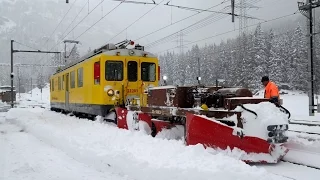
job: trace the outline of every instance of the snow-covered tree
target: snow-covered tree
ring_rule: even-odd
[[[182,54],[172,53],[168,53],[160,57],[161,61],[165,62],[162,71],[171,75],[173,80],[173,84],[178,85],[197,85],[196,77],[198,76],[198,57],[200,61],[200,72],[203,82],[208,85],[214,85],[216,79],[225,79],[229,85],[247,87],[253,90],[262,89],[260,80],[262,76],[267,75],[280,86],[285,84],[292,88],[303,91],[307,90],[307,83],[309,80],[309,73],[307,69],[308,62],[307,55],[307,43],[305,35],[304,27],[298,24],[292,29],[286,29],[283,31],[272,29],[264,31],[261,25],[257,26],[254,32],[248,34],[244,34],[240,37],[235,38],[222,41],[218,44],[206,44],[203,48],[196,45],[192,46],[190,50]],[[320,46],[316,46],[320,41],[320,36],[315,37],[315,59],[316,90],[320,90],[319,86],[320,82],[320,52]],[[320,24],[317,28],[320,33]]]

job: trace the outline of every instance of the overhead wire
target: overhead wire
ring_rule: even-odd
[[[77,14],[75,17],[68,26],[62,34],[63,36],[65,33],[77,18],[84,9],[89,2],[88,0],[86,3],[85,2],[81,9]]]
[[[214,53],[227,51],[228,50],[239,50],[244,49],[242,47],[234,48],[233,49],[234,46],[224,49],[220,50],[215,50]],[[282,33],[275,34],[274,33],[273,38],[276,37],[284,35],[291,32],[294,32],[296,30],[289,30],[291,31],[287,31]],[[163,52],[165,51],[160,51]],[[173,47],[172,49],[174,49]]]
[[[117,34],[108,40],[107,42],[109,42],[120,34],[126,30],[141,19],[146,15],[156,8],[156,6],[157,8],[159,4],[160,5],[164,0],[161,1],[161,2],[156,5],[152,8],[137,19],[132,23]]]
[[[194,44],[198,42],[202,41],[216,37],[226,34],[233,32],[236,32],[234,31],[241,29],[239,28],[237,29],[236,29],[228,31],[221,33],[211,36],[204,38],[185,44],[186,46],[189,45]],[[281,19],[292,16],[297,14],[298,10],[296,12],[282,16],[272,19],[263,21],[264,22],[260,22],[255,24],[253,24],[242,28],[245,28],[255,26],[259,24],[263,24],[269,22]],[[171,48],[161,51],[160,51],[155,54],[158,54],[169,50],[174,49],[178,47],[179,47],[181,46],[176,46],[172,48]],[[283,34],[285,34],[284,32]]]
[[[133,41],[136,41],[144,38],[155,33],[167,28],[173,25],[188,19],[197,15],[203,12],[198,12],[194,14],[186,17],[175,22],[163,27],[151,32],[136,39]],[[226,3],[227,0],[225,0],[220,3],[211,7],[210,7],[205,10],[208,10],[221,5],[225,3]]]
[[[95,9],[105,1],[103,0],[95,6],[91,11],[89,11],[87,15],[83,18],[69,31],[62,39],[63,39],[69,35],[77,26],[78,28],[78,24],[79,26],[81,22],[82,23]],[[88,5],[89,7],[89,2]]]
[[[84,21],[84,19],[86,19],[98,6],[104,2],[104,0],[103,0],[99,3],[89,12],[88,13],[85,17],[80,20],[64,37],[60,38],[63,39],[69,35],[75,28],[79,26],[80,23]],[[62,42],[64,41],[59,41],[58,43],[53,46],[50,50],[51,50],[61,43]]]
[[[233,15],[238,17],[242,17],[254,19],[259,19],[257,18],[252,17],[248,16],[244,16],[236,14],[233,14],[229,12],[227,13],[228,12],[216,11],[204,9],[201,9],[189,7],[182,6],[172,5],[165,4],[165,5],[178,8],[187,10],[199,12],[199,11],[202,12],[200,11],[205,12],[211,12],[221,14],[229,15]]]
[[[37,51],[41,51],[40,50],[25,44],[19,42],[15,40],[14,42],[21,45],[29,48]]]
[[[60,25],[70,11],[76,2],[78,0],[74,0],[74,1],[68,10],[58,24],[54,30],[51,34],[49,38],[48,38],[46,42],[43,46],[47,44],[49,40],[53,35]]]
[[[63,38],[60,39],[63,39],[69,35],[82,21],[83,23],[83,20],[87,18],[98,6],[104,2],[104,0],[103,0],[95,6],[92,10],[88,12],[88,14],[77,23]],[[56,47],[62,42],[64,41],[60,41],[53,46],[47,51],[50,51]],[[89,7],[89,0],[88,3],[86,3],[84,5],[80,11],[78,13],[76,17],[79,16],[79,15],[82,11],[84,8],[86,4],[88,4]],[[74,22],[70,23],[68,27],[73,23]],[[67,29],[66,29],[63,34],[65,33]],[[73,20],[74,21],[76,18],[73,19]]]
[[[84,34],[99,22],[112,12],[116,9],[124,2],[126,2],[124,1],[126,0],[122,1],[116,6],[106,14],[97,21],[95,23],[85,30],[85,31],[75,38],[75,40],[76,40]]]
[[[152,47],[162,43],[165,43],[171,41],[179,36],[180,33],[186,34],[193,31],[203,27],[207,25],[220,20],[226,17],[225,15],[221,15],[221,14],[217,16],[213,15],[208,16],[205,18],[192,24],[185,28],[179,30],[167,36],[150,43],[145,46],[146,47]]]
[[[206,26],[222,19],[226,17],[228,17],[228,15],[223,14],[219,14],[217,17],[215,14],[212,14],[188,26],[173,33],[167,36],[152,42],[146,45],[145,47],[153,47],[159,44],[171,41],[179,36],[179,33],[185,33],[183,34],[189,33],[198,29],[202,28]],[[221,11],[224,9],[224,11],[226,11],[230,10],[230,7],[226,7],[219,11]],[[262,0],[252,0],[252,3],[256,3]]]

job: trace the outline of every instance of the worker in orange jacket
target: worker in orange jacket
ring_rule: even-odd
[[[273,82],[270,81],[268,76],[264,76],[264,78],[263,76],[261,80],[262,84],[266,87],[265,88],[264,98],[266,98],[270,100],[270,102],[275,103],[277,105],[279,105],[280,101],[280,97],[279,92],[277,85]]]

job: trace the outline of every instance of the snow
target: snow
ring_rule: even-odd
[[[37,108],[30,109],[24,108],[16,108],[10,110],[6,116],[7,121],[25,129],[28,133],[46,143],[64,152],[70,157],[99,171],[125,175],[133,179],[148,180],[152,178],[156,180],[171,179],[210,179],[213,177],[220,179],[285,179],[268,173],[265,170],[254,167],[220,153],[214,155],[200,145],[192,146],[185,146],[182,141],[170,140],[159,138],[153,138],[137,131],[130,131],[119,129],[109,125],[68,116],[49,111],[45,109]]]
[[[0,147],[0,179],[11,180],[23,179],[27,180],[54,179],[77,179],[81,180],[90,179],[95,179],[99,180],[108,179],[112,180],[129,179],[129,178],[118,176],[111,173],[99,171],[91,168],[88,165],[81,163],[67,155],[62,151],[51,146],[52,145],[42,141],[28,133],[23,131],[20,127],[10,124],[0,125]]]
[[[271,162],[276,162],[278,157],[284,155],[286,150],[284,147],[276,146],[274,150],[271,154],[259,153],[260,154],[254,153],[247,153],[244,151],[240,149],[236,148],[232,149],[228,148],[226,150],[216,149],[211,149],[213,148],[207,149],[213,154],[215,154],[220,153],[239,160],[247,161],[252,162],[256,162],[263,161],[273,163]]]
[[[262,102],[258,104],[244,104],[244,107],[253,111],[257,113],[257,118],[255,115],[250,112],[243,110],[240,106],[235,109],[237,111],[242,111],[243,125],[244,133],[246,136],[250,136],[259,137],[266,140],[268,139],[268,133],[267,126],[272,125],[279,125],[288,124],[288,115],[284,113],[277,107],[273,104],[269,102]]]
[[[284,160],[288,160],[287,161],[300,163],[304,165],[308,165],[314,167],[320,167],[320,161],[316,160],[320,158],[320,153],[307,151],[296,149],[291,148],[290,150],[284,158]],[[298,157],[304,157],[302,158],[296,158]]]
[[[170,139],[181,140],[184,138],[184,127],[180,125],[178,125],[170,129],[164,129],[157,134],[156,137],[157,138],[167,139],[170,140]]]
[[[97,117],[97,121],[90,121],[86,119],[81,119],[49,111],[49,86],[42,91],[42,97],[39,89],[35,89],[30,93],[23,93],[18,100],[18,108],[11,109],[8,113],[0,113],[0,179],[86,179],[131,179],[148,180],[152,178],[156,180],[171,179],[200,179],[243,179],[247,180],[254,179],[317,179],[320,175],[320,171],[306,167],[285,162],[274,165],[262,165],[256,164],[252,167],[237,159],[245,157],[249,159],[254,156],[245,154],[238,149],[231,150],[205,149],[201,145],[185,146],[183,140],[183,128],[178,126],[169,130],[163,130],[154,138],[148,135],[152,132],[145,122],[135,123],[133,113],[127,115],[127,119],[130,130],[118,129],[113,123],[101,123],[102,117]],[[287,147],[291,149],[285,159],[316,165],[320,160],[320,136],[300,133],[288,132],[289,140]],[[272,108],[266,103],[261,103],[257,106],[244,105],[258,113],[258,118],[251,114],[244,115],[247,120],[265,123],[280,123],[286,115],[277,116],[277,111],[268,112],[265,108]],[[292,96],[284,96],[284,106],[296,110],[291,112],[294,117],[301,115],[305,119],[309,111],[304,111],[305,102],[301,103]],[[308,128],[304,126],[294,126],[290,125],[289,128],[312,131],[317,131],[319,127]],[[258,119],[268,114],[278,118]],[[256,154],[254,158],[268,158],[260,154]],[[39,105],[46,107],[45,109],[36,107]],[[137,128],[141,131],[132,131]],[[307,100],[306,96],[300,96]],[[259,133],[251,129],[253,133]],[[301,151],[306,154],[301,155]]]
[[[291,124],[290,126],[290,130],[299,131],[308,132],[315,133],[319,133],[320,135],[320,127],[318,126],[311,126],[301,125]]]
[[[42,106],[46,108],[49,108],[50,104],[50,91],[49,84],[45,84],[47,85],[42,89],[42,94],[40,89],[37,87],[33,89],[33,90],[26,93],[20,93],[20,97],[19,94],[18,92],[16,96],[18,106],[21,107],[40,106]]]
[[[176,86],[168,85],[166,86],[162,86],[154,87],[150,87],[149,91],[150,90],[161,89],[173,89],[178,88]]]

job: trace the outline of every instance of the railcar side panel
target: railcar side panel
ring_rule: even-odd
[[[80,113],[84,113],[104,116],[108,114],[110,110],[116,105],[124,105],[132,102],[146,104],[147,100],[147,94],[148,88],[158,86],[159,74],[158,61],[156,57],[151,57],[131,56],[127,54],[121,55],[106,53],[102,53],[84,61],[74,65],[60,72],[53,75],[50,80],[53,86],[51,90],[51,107],[67,111],[74,111]]]

